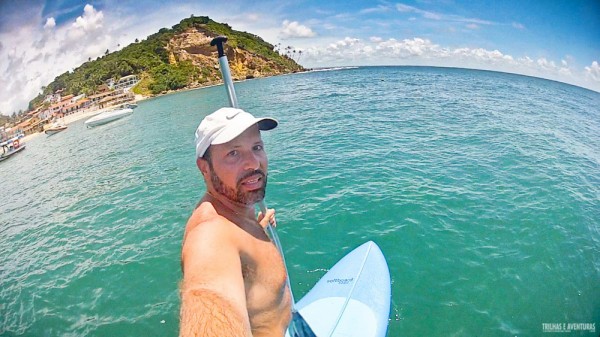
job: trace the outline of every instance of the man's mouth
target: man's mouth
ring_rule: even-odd
[[[262,178],[265,177],[261,174],[255,174],[242,180],[240,185],[249,190],[254,190],[258,189],[263,188],[263,183],[264,179]]]

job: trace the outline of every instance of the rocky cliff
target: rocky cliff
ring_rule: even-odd
[[[213,79],[221,77],[218,64],[218,57],[216,47],[209,45],[213,38],[217,36],[214,32],[209,30],[203,25],[188,28],[184,32],[174,35],[169,41],[166,48],[169,53],[169,64],[176,64],[183,61],[190,61],[193,65],[197,67],[208,77]],[[264,55],[245,49],[235,42],[225,44],[224,50],[228,58],[232,77],[235,80],[269,76],[300,71],[305,70],[291,59],[282,58],[284,62],[280,59],[273,58],[272,55]]]

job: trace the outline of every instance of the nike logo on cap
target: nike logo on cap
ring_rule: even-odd
[[[227,121],[228,120],[231,120],[232,119],[240,113],[240,111],[238,111],[232,115],[230,115],[226,116]]]

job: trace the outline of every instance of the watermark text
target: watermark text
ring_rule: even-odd
[[[595,323],[542,323],[542,331],[549,333],[566,333],[580,331],[596,332]]]

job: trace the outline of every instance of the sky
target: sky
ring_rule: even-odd
[[[171,27],[190,15],[207,16],[216,21],[229,24],[233,29],[253,33],[274,45],[281,44],[281,49],[290,46],[301,53],[293,54],[300,64],[308,68],[342,66],[379,65],[417,65],[457,67],[501,71],[545,78],[576,85],[600,92],[600,0],[544,0],[466,1],[462,0],[340,1],[307,0],[253,1],[232,0],[220,1],[193,0],[167,1],[92,0],[88,1],[66,0],[43,1],[37,0],[0,0],[0,113],[7,115],[26,109],[30,100],[57,76],[109,51],[119,50],[137,39],[141,40],[165,27]]]

